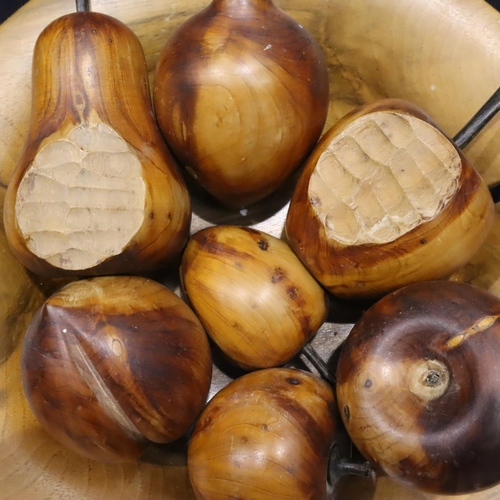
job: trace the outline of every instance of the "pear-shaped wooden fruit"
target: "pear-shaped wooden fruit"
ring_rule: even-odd
[[[323,53],[313,36],[297,21],[269,0],[213,0],[207,7],[187,19],[169,38],[158,59],[154,89],[154,101],[160,127],[168,144],[186,170],[210,193],[223,204],[233,208],[240,208],[258,202],[278,189],[300,166],[318,140],[327,118],[329,98],[329,86],[327,66]]]
[[[51,276],[138,273],[161,267],[178,254],[187,240],[191,213],[189,196],[176,164],[163,141],[153,114],[144,52],[136,35],[121,22],[107,15],[91,12],[78,12],[55,19],[39,36],[34,50],[32,110],[28,135],[8,189],[4,210],[5,229],[12,249],[24,265],[36,273]]]
[[[376,298],[411,283],[448,277],[468,262],[486,239],[494,220],[494,204],[485,182],[460,150],[425,112],[410,102],[396,99],[384,99],[355,109],[340,120],[324,135],[307,162],[295,189],[287,216],[286,231],[291,246],[309,270],[323,286],[333,294],[346,298]]]

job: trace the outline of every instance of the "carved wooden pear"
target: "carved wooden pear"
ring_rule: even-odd
[[[304,27],[270,0],[213,0],[209,5],[182,23],[167,41],[158,59],[154,89],[154,102],[160,127],[168,144],[180,162],[199,184],[226,206],[240,208],[256,203],[277,190],[298,169],[318,140],[326,120],[329,100],[329,84],[327,66],[323,53],[315,39]]]
[[[494,205],[486,184],[461,151],[426,113],[410,102],[396,99],[385,99],[357,108],[336,123],[323,137],[307,161],[294,192],[286,219],[286,232],[291,246],[309,270],[323,286],[333,294],[346,298],[376,298],[411,283],[448,277],[467,263],[485,241],[494,221]]]
[[[150,98],[147,71],[143,50],[135,34],[121,22],[109,16],[92,12],[77,12],[57,19],[44,30],[38,39],[34,50],[32,110],[29,133],[9,186],[5,202],[4,215],[6,231],[12,250],[24,265],[36,273],[50,276],[137,273],[160,267],[177,255],[187,240],[191,213],[189,196],[175,163],[164,143],[155,121]]]

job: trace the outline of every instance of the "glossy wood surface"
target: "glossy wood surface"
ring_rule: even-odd
[[[452,137],[496,89],[500,81],[500,14],[482,0],[433,0],[418,2],[407,0],[307,0],[276,0],[276,4],[284,9],[312,32],[325,52],[329,68],[331,99],[327,127],[357,105],[383,97],[404,98],[420,106]],[[20,340],[35,307],[41,303],[48,286],[53,289],[55,285],[32,277],[11,257],[2,231],[0,235],[0,343],[0,499],[145,500],[187,500],[193,498],[186,473],[183,454],[174,449],[152,449],[143,461],[129,465],[110,465],[83,459],[64,449],[43,431],[28,408],[22,391],[19,372]],[[0,27],[0,180],[2,199],[27,134],[31,101],[31,60],[36,37],[56,17],[75,11],[72,0],[32,0]],[[167,38],[183,20],[208,4],[206,0],[173,1],[169,0],[93,0],[93,9],[116,17],[130,26],[143,44],[151,79],[160,52]],[[286,193],[250,209],[242,219],[241,213],[223,210],[199,196],[193,196],[193,231],[214,223],[242,221],[278,236],[282,233],[287,197]],[[475,283],[500,296],[500,218],[496,216],[493,230],[473,260],[460,271],[455,278]],[[500,116],[495,118],[464,152],[490,185],[500,180]],[[361,500],[435,500],[445,498],[408,490],[383,477],[374,485],[360,479],[345,485],[341,498]],[[477,494],[454,497],[460,500],[500,500],[500,486]],[[335,317],[324,332],[339,332],[340,337],[350,329],[350,318]]]
[[[444,135],[438,132],[438,125],[410,102],[396,99],[383,99],[357,108],[340,120],[326,132],[306,162],[293,194],[286,220],[286,234],[294,251],[323,286],[337,296],[346,298],[379,297],[410,283],[435,279],[445,279],[464,266],[482,245],[490,230],[494,217],[494,205],[486,184],[478,173]],[[408,228],[397,227],[398,222],[412,220]],[[415,208],[426,216],[413,218]],[[450,175],[455,168],[460,172],[460,178]],[[405,144],[397,153],[394,144]],[[455,192],[447,198],[445,194],[448,189]],[[411,144],[417,146],[413,153]]]
[[[123,274],[160,268],[180,252],[188,237],[190,218],[190,199],[176,164],[166,147],[154,118],[148,83],[148,74],[141,44],[133,31],[113,17],[96,12],[78,12],[55,19],[39,36],[33,53],[32,104],[29,129],[20,157],[9,183],[4,206],[5,229],[15,255],[28,268],[39,275],[50,276]]]
[[[372,460],[390,477],[397,478],[409,485],[419,485],[427,491],[451,494],[467,492],[481,485],[484,490],[500,480],[497,464],[500,459],[500,434],[491,416],[499,412],[500,394],[497,390],[500,382],[496,361],[500,355],[500,331],[497,320],[500,314],[500,302],[497,297],[481,288],[453,281],[431,281],[411,285],[386,295],[367,311],[352,329],[340,353],[336,385],[338,401],[343,421],[359,451]]]
[[[269,0],[214,0],[212,4],[179,28],[169,39],[159,58],[155,80],[154,99],[158,122],[170,147],[183,164],[188,165],[198,182],[227,206],[239,209],[264,198],[274,191],[297,170],[319,138],[327,117],[329,98],[327,65],[323,53],[309,32]]]

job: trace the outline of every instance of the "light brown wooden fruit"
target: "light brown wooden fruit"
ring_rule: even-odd
[[[29,268],[36,273],[54,276],[144,272],[164,265],[178,255],[187,238],[190,218],[190,200],[174,161],[163,143],[152,112],[145,60],[140,43],[132,31],[121,22],[109,16],[90,12],[79,12],[62,17],[51,23],[38,38],[33,57],[33,88],[31,122],[27,139],[8,188],[4,213],[6,232],[14,253]]]
[[[328,108],[328,73],[323,53],[311,34],[299,23],[269,0],[213,0],[207,7],[184,22],[168,40],[160,55],[155,76],[154,101],[159,123],[165,139],[186,169],[211,194],[230,207],[245,207],[266,197],[278,188],[297,170],[319,138],[326,120]]]
[[[485,182],[457,147],[422,110],[405,100],[387,99],[363,106],[346,115],[325,134],[309,159],[295,189],[287,215],[286,232],[291,246],[314,276],[330,291],[338,296],[349,298],[377,297],[410,283],[448,277],[467,263],[486,239],[493,223],[494,205]]]
[[[217,226],[204,229],[191,237],[182,258],[181,269],[181,280],[184,293],[210,336],[228,357],[244,368],[268,368],[283,365],[302,349],[324,322],[328,309],[328,302],[325,292],[305,268],[285,242],[263,232],[249,228],[234,226]]]
[[[211,400],[203,411],[194,429],[188,448],[188,471],[196,496],[200,500],[227,500],[238,498],[249,500],[268,500],[276,498],[291,500],[303,500],[308,499],[327,500],[332,489],[328,482],[328,471],[330,451],[341,428],[333,389],[322,380],[306,372],[281,368],[271,368],[244,375],[224,388]]]

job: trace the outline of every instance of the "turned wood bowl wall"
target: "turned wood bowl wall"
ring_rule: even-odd
[[[293,16],[313,34],[325,52],[329,67],[331,100],[327,128],[355,106],[384,97],[396,97],[412,101],[434,118],[451,137],[459,130],[500,84],[500,13],[481,0],[275,0],[276,4]],[[140,463],[128,465],[111,465],[88,461],[64,449],[45,433],[34,419],[23,396],[19,371],[20,344],[27,324],[36,308],[59,283],[41,280],[27,273],[10,254],[2,227],[0,240],[0,499],[61,499],[168,500],[193,498],[186,472],[182,450],[154,450]],[[26,135],[30,108],[31,58],[35,40],[45,26],[59,16],[74,11],[73,0],[32,0],[0,27],[0,198],[1,202]],[[178,24],[208,4],[209,0],[92,0],[92,10],[118,17],[135,31],[143,45],[151,76],[163,44]],[[283,228],[286,200],[286,192],[250,211],[244,221],[237,213],[222,210],[195,193],[193,201],[194,216],[192,231],[220,222],[248,223],[279,236]],[[500,219],[497,215],[493,230],[478,254],[453,278],[476,284],[500,296]],[[489,185],[500,181],[500,119],[498,115],[464,151]],[[343,498],[388,500],[442,498],[408,490],[384,478],[376,482],[353,480],[345,486]],[[351,327],[348,319],[334,319],[318,338],[316,346],[334,331],[340,332],[338,343]],[[472,500],[500,499],[500,486],[487,491],[455,498]],[[166,284],[176,287],[175,280],[165,276]]]

